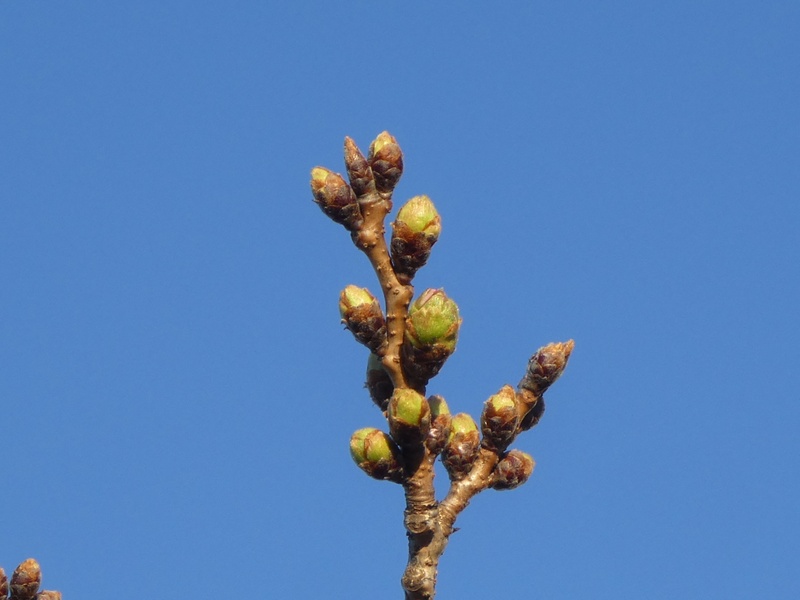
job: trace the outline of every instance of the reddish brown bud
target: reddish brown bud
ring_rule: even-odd
[[[516,488],[526,482],[534,470],[535,462],[531,456],[518,450],[512,450],[503,457],[496,466],[492,475],[492,480],[491,487],[498,490],[508,490]]]
[[[323,167],[315,167],[311,173],[311,187],[314,200],[327,216],[336,222],[341,224],[351,232],[357,231],[361,225],[363,221],[359,206],[354,193],[350,186],[346,183],[342,176]]]
[[[451,427],[452,418],[448,407],[443,397],[436,395],[428,397],[428,402],[431,412],[431,422],[430,429],[425,444],[429,451],[435,455],[440,453],[443,449],[449,438]]]
[[[461,479],[468,474],[479,454],[480,446],[480,437],[477,425],[470,415],[463,413],[459,413],[452,418],[450,435],[442,453],[442,462],[448,472],[449,476],[452,481]]]
[[[499,451],[503,451],[513,440],[516,434],[519,421],[519,414],[516,394],[512,386],[506,385],[496,394],[492,396],[486,401],[482,415],[481,422],[485,447]]]
[[[29,558],[19,565],[12,575],[10,585],[10,596],[11,600],[34,600],[41,583],[41,571],[40,566],[36,560]]]
[[[538,397],[533,397],[534,401],[532,406],[522,418],[519,425],[519,431],[526,431],[537,425],[545,411],[545,403],[543,395]],[[524,390],[520,393],[523,394]]]
[[[519,384],[519,388],[528,390],[536,396],[541,396],[560,376],[564,370],[574,346],[574,340],[563,343],[552,343],[539,349],[531,358],[525,375]]]
[[[366,386],[374,403],[379,407],[381,411],[385,412],[388,407],[389,400],[393,392],[394,387],[390,377],[383,367],[380,357],[371,353],[368,362],[366,377]]]
[[[370,146],[368,160],[374,175],[376,188],[381,193],[388,194],[394,189],[403,172],[403,154],[395,138],[385,131],[374,140]]]
[[[356,196],[360,197],[375,190],[375,183],[373,173],[365,157],[355,143],[350,137],[346,137],[344,145],[344,159],[351,187]]]

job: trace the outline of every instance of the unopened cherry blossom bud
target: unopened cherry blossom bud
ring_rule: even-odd
[[[391,435],[401,447],[413,446],[422,442],[427,436],[429,431],[431,412],[427,400],[418,392],[409,388],[396,388],[393,393],[388,406],[388,418]]]
[[[497,490],[508,490],[516,488],[526,482],[534,470],[535,462],[531,456],[518,450],[512,450],[503,457],[496,466],[492,475],[492,480],[491,487]]]
[[[344,145],[344,159],[351,187],[356,196],[360,197],[375,189],[375,183],[372,171],[367,160],[355,143],[350,137],[346,137]]]
[[[315,202],[329,218],[342,225],[351,232],[357,231],[363,222],[362,215],[355,194],[342,176],[323,167],[315,167],[311,173],[311,187]]]
[[[405,338],[403,347],[404,369],[412,381],[423,386],[437,374],[447,359],[455,350],[461,321],[457,304],[440,289],[428,289],[411,305],[406,322]]]
[[[449,438],[451,427],[452,417],[444,398],[438,395],[433,395],[428,398],[428,402],[431,412],[431,421],[429,433],[425,441],[426,446],[431,453],[435,455],[440,453],[443,449]]]
[[[363,344],[373,352],[377,352],[386,341],[386,322],[378,299],[370,293],[368,289],[352,285],[348,285],[340,294],[339,309],[343,322],[358,342]]]
[[[441,220],[438,212],[428,196],[421,195],[411,198],[400,210],[395,221],[392,225],[391,251],[392,261],[397,275],[401,282],[405,284],[410,283],[417,271],[426,264],[433,246],[438,239],[441,229]]]
[[[539,349],[530,359],[525,375],[519,384],[519,388],[527,390],[537,396],[541,396],[560,376],[566,367],[569,358],[574,346],[574,340],[562,343],[552,343]]]
[[[477,425],[470,415],[462,412],[452,417],[450,435],[442,453],[442,461],[452,481],[461,479],[468,474],[479,454],[480,446],[480,436]]]
[[[499,451],[503,451],[514,438],[516,434],[519,421],[519,416],[516,393],[511,386],[506,385],[496,394],[492,396],[486,401],[482,415],[481,424],[485,447]]]
[[[403,172],[403,155],[397,140],[385,130],[370,145],[368,160],[374,175],[376,188],[380,193],[389,194],[395,187]]]
[[[34,600],[41,583],[41,571],[40,566],[36,560],[29,558],[19,565],[12,575],[10,583],[10,596],[11,600]]]
[[[350,452],[355,463],[366,473],[376,479],[393,481],[398,483],[402,481],[403,472],[399,449],[393,440],[385,433],[375,428],[363,428],[353,434],[350,441]]]

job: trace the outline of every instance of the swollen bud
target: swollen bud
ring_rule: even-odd
[[[359,197],[371,192],[375,189],[375,183],[372,171],[365,157],[355,143],[350,137],[346,137],[344,145],[344,159],[351,187],[355,194]]]
[[[526,482],[534,470],[535,462],[531,456],[518,450],[512,450],[503,457],[496,466],[492,475],[492,480],[491,487],[497,490],[508,490],[516,488]]]
[[[413,446],[422,442],[429,434],[431,413],[430,407],[424,396],[410,388],[396,388],[393,392],[388,408],[388,418],[391,435],[401,447]]]
[[[36,560],[29,558],[19,565],[12,575],[10,583],[11,600],[34,600],[41,583],[41,571],[40,566]]]
[[[388,407],[389,400],[393,392],[394,387],[390,377],[383,366],[380,357],[375,354],[370,354],[368,361],[366,377],[366,386],[373,401],[384,413]]]
[[[379,301],[366,288],[362,288],[349,284],[340,294],[339,309],[342,321],[353,334],[356,340],[363,344],[373,352],[377,352],[386,341],[386,322]]]
[[[426,264],[433,246],[437,241],[441,231],[441,219],[434,205],[428,196],[421,195],[410,199],[400,210],[395,221],[392,225],[391,251],[392,261],[398,277],[403,284],[408,284],[420,268]]]
[[[368,161],[373,173],[377,190],[382,193],[387,194],[392,192],[403,173],[403,154],[395,138],[384,130],[370,145]]]
[[[574,346],[574,340],[563,343],[552,343],[539,349],[530,359],[525,375],[519,384],[520,388],[531,392],[536,396],[541,396],[560,376],[564,370]]]
[[[362,224],[363,220],[354,192],[341,176],[323,167],[315,167],[311,172],[311,187],[314,200],[327,216],[336,222],[341,224],[351,232],[357,231]]]
[[[376,479],[393,481],[398,483],[402,482],[403,472],[399,449],[392,439],[385,433],[375,428],[363,428],[353,434],[350,441],[350,449],[353,460],[364,472]]]
[[[415,382],[424,386],[431,378],[437,374],[447,359],[455,351],[461,320],[456,303],[445,295],[444,290],[428,289],[411,305],[407,316],[403,352],[404,361],[403,365],[407,375]]]
[[[519,422],[519,415],[516,394],[512,386],[506,385],[496,394],[492,396],[486,401],[482,415],[481,424],[484,439],[483,444],[488,448],[502,452],[514,440]]]
[[[450,434],[442,453],[442,461],[452,481],[461,479],[468,474],[479,454],[480,444],[480,437],[477,425],[470,415],[462,412],[452,417]]]
[[[425,441],[426,446],[431,453],[435,455],[440,453],[443,449],[449,438],[451,427],[452,418],[448,406],[443,397],[436,395],[428,397],[428,402],[431,412],[431,420],[429,433]]]

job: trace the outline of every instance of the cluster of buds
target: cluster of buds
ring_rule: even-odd
[[[20,564],[15,570],[9,580],[3,568],[0,566],[0,600],[55,600],[61,600],[61,592],[46,590],[38,591],[41,584],[41,571],[40,566],[36,560],[29,558]]]
[[[387,420],[388,432],[372,427],[360,429],[351,436],[350,451],[355,464],[372,478],[400,483],[405,488],[407,503],[405,523],[410,545],[409,567],[402,579],[407,598],[432,598],[435,567],[457,515],[474,495],[485,489],[508,490],[522,485],[531,475],[536,464],[531,456],[517,449],[507,450],[519,434],[540,422],[544,409],[544,393],[564,371],[574,345],[572,341],[545,346],[532,356],[517,389],[507,384],[485,402],[479,424],[467,413],[452,415],[443,397],[436,395],[426,396],[426,388],[455,350],[462,321],[457,304],[440,289],[426,289],[414,299],[413,278],[429,259],[441,232],[441,218],[430,197],[423,195],[413,197],[399,209],[387,244],[384,222],[392,207],[392,193],[403,172],[403,154],[394,137],[384,131],[373,141],[366,157],[351,138],[345,138],[344,153],[347,178],[320,166],[311,171],[312,196],[325,214],[348,230],[356,247],[367,255],[378,277],[384,304],[365,288],[349,284],[339,295],[341,320],[357,341],[369,350],[365,387]],[[439,504],[434,499],[432,464],[439,456],[452,482],[448,496]],[[416,537],[433,534],[433,540]]]

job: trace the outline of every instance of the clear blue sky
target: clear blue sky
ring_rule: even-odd
[[[783,599],[798,598],[800,416],[800,250],[800,4],[795,1],[412,3],[324,2],[132,2],[0,0],[0,391],[3,418],[0,564],[10,569],[30,555],[43,562],[46,583],[74,599],[188,596],[200,600],[244,594],[260,598],[397,598],[406,555],[400,487],[368,479],[352,465],[346,445],[352,430],[382,422],[362,387],[365,353],[338,324],[337,293],[349,282],[377,289],[365,259],[311,201],[308,171],[318,163],[341,171],[341,143],[348,134],[364,148],[384,128],[398,136],[407,164],[395,200],[427,192],[443,214],[443,234],[417,285],[443,288],[459,302],[464,320],[459,349],[428,390],[445,396],[453,409],[477,414],[483,401],[505,383],[517,384],[530,354],[546,342],[575,338],[577,347],[564,378],[551,390],[544,421],[516,443],[538,460],[533,478],[519,491],[481,494],[462,516],[441,565],[438,598]]]

